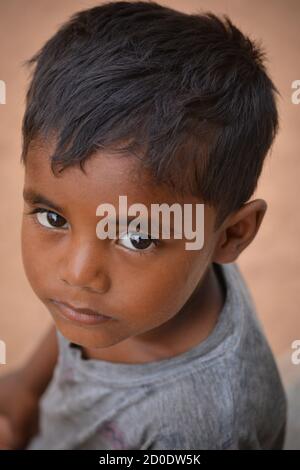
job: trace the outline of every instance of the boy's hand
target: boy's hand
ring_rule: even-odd
[[[16,371],[0,377],[0,449],[23,449],[29,441],[38,431],[38,424],[39,396],[34,393],[28,386],[22,376],[22,368]]]
[[[9,418],[3,415],[0,415],[0,450],[6,450],[13,449],[14,440],[12,427]]]

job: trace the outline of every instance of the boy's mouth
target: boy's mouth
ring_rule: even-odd
[[[57,300],[51,299],[52,303],[56,306],[60,314],[65,318],[69,320],[81,323],[88,324],[98,324],[112,319],[113,318],[93,310],[89,308],[77,308],[70,304]]]

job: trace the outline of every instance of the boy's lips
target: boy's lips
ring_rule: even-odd
[[[103,322],[112,319],[112,317],[103,314],[97,311],[93,310],[89,308],[78,308],[66,302],[60,301],[55,299],[51,299],[52,303],[56,305],[59,309],[60,313],[65,317],[72,320],[82,323],[89,324],[95,324]]]

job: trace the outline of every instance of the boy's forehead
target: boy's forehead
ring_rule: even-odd
[[[150,171],[143,167],[137,158],[128,154],[118,154],[103,150],[97,152],[84,161],[84,173],[78,164],[64,168],[62,172],[52,173],[50,157],[55,149],[53,143],[49,142],[35,141],[30,145],[26,159],[25,176],[25,187],[49,193],[63,199],[80,197],[86,200],[100,199],[109,202],[120,195],[127,195],[129,203],[140,203],[144,204],[157,203],[165,203],[172,204],[176,202],[182,203],[196,203],[201,201],[193,196],[184,196],[176,194],[168,185],[157,184],[151,175]]]

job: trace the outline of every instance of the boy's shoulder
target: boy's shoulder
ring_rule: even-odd
[[[195,347],[179,355],[164,360],[141,364],[122,364],[103,361],[81,359],[80,349],[70,347],[70,343],[59,333],[61,371],[58,374],[62,380],[69,379],[73,369],[77,385],[85,383],[92,387],[97,376],[97,381],[94,395],[99,394],[102,386],[118,391],[119,402],[128,403],[128,395],[136,405],[124,408],[119,418],[122,427],[129,429],[134,421],[132,441],[136,441],[139,434],[145,436],[143,449],[185,449],[266,448],[272,448],[283,431],[286,418],[286,406],[285,395],[274,358],[258,318],[253,300],[237,263],[231,263],[218,266],[226,287],[226,298],[216,326],[210,335]]]

